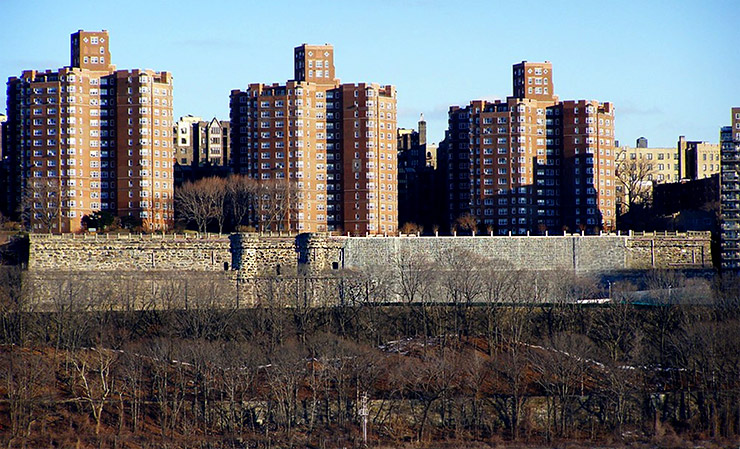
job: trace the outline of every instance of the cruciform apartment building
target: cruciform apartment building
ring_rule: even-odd
[[[524,61],[513,66],[513,96],[497,101],[475,100],[465,107],[453,106],[449,108],[449,126],[445,144],[440,146],[440,169],[445,170],[447,217],[452,224],[459,216],[472,215],[486,228],[497,234],[517,234],[554,232],[605,229],[613,229],[615,225],[615,184],[614,109],[611,103],[602,103],[592,100],[561,101],[554,93],[552,64],[548,62],[538,63]]]
[[[396,125],[397,121],[396,92],[394,86],[371,83],[345,84],[335,77],[334,52],[332,45],[303,45],[294,48],[294,78],[283,84],[250,84],[246,90],[232,90],[230,100],[232,164],[236,173],[245,174],[274,189],[265,189],[265,195],[281,195],[285,201],[283,213],[263,230],[287,230],[295,232],[340,231],[356,235],[397,233],[397,184]],[[265,217],[260,217],[262,223],[271,222]],[[257,214],[275,213],[261,210]]]
[[[4,162],[7,178],[2,194],[3,212],[9,215],[20,215],[33,231],[58,233],[80,231],[82,216],[102,211],[135,221],[147,230],[165,230],[173,223],[172,74],[147,70],[117,70],[111,63],[108,31],[80,31],[71,35],[71,62],[69,66],[54,70],[26,70],[18,77],[11,77],[7,83],[7,99],[8,119]]]

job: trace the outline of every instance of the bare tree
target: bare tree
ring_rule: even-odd
[[[502,317],[505,304],[510,301],[512,291],[515,287],[517,273],[507,265],[500,262],[492,262],[483,269],[482,278],[482,285],[481,300],[483,305],[484,317],[483,332],[487,339],[489,356],[495,354],[501,345],[503,335],[502,324]]]
[[[433,404],[437,401],[444,401],[454,391],[459,390],[462,384],[461,377],[464,373],[463,368],[465,364],[459,350],[441,347],[432,349],[423,349],[419,357],[410,358],[404,365],[401,373],[407,384],[407,388],[415,400],[410,403],[413,417],[417,427],[416,434],[418,441],[423,441],[425,430]],[[415,404],[419,404],[421,408],[415,406]]]
[[[23,283],[23,273],[20,266],[12,266],[0,265],[0,342],[7,344],[25,344],[28,333],[28,324],[35,315],[28,313],[33,311],[30,301],[31,296],[28,291],[28,286]]]
[[[559,333],[544,342],[544,348],[531,352],[533,369],[538,373],[537,380],[542,387],[549,399],[555,399],[555,404],[548,403],[548,414],[558,433],[564,437],[568,437],[568,430],[573,427],[571,420],[578,402],[573,398],[583,395],[584,381],[590,366],[595,364],[591,361],[592,353],[592,343],[587,337],[577,334]],[[548,437],[550,427],[548,423]]]
[[[232,220],[234,229],[237,229],[249,217],[250,213],[255,213],[257,198],[259,190],[259,183],[255,180],[244,175],[235,174],[226,179],[227,202]]]
[[[423,232],[423,226],[417,224],[412,222],[407,222],[402,225],[400,229],[399,228],[400,233],[410,235],[415,234],[419,234]]]
[[[51,178],[33,178],[27,183],[22,195],[22,200],[21,205],[22,211],[21,215],[24,221],[31,231],[46,232],[61,232],[61,226],[60,222],[62,201],[66,201],[60,180]]]
[[[626,206],[626,210],[631,210],[636,205],[640,205],[644,207],[649,207],[652,203],[652,178],[656,172],[652,161],[640,158],[632,159],[629,156],[626,149],[616,156],[616,171],[618,187],[621,187],[621,194],[616,199]]]
[[[207,182],[204,189],[209,197],[211,198],[212,206],[212,219],[215,219],[218,225],[219,234],[222,233],[226,216],[227,184],[225,179],[217,177],[207,178]]]
[[[299,193],[295,183],[284,179],[262,180],[260,184],[258,204],[260,230],[280,230],[289,229],[291,214],[296,212],[298,203],[303,199]]]
[[[540,299],[539,273],[523,270],[516,273],[515,281],[509,292],[509,300],[512,306],[503,319],[502,330],[503,349],[493,361],[493,368],[495,372],[503,381],[506,394],[497,399],[500,415],[510,430],[512,438],[518,439],[522,424],[523,408],[527,399],[526,391],[528,381],[526,368],[528,364],[526,340],[528,333],[532,329],[533,309]]]
[[[220,233],[223,228],[226,193],[226,183],[222,178],[213,177],[211,178],[206,178],[193,182],[188,182],[179,187],[175,193],[175,203],[177,212],[188,221],[194,221],[198,228],[199,232],[205,232],[207,226],[210,221],[215,219],[218,223]]]
[[[126,399],[128,399],[131,430],[135,433],[139,431],[143,418],[144,406],[146,398],[145,377],[145,371],[146,359],[139,354],[142,348],[137,344],[127,343],[124,348],[119,360],[120,362],[115,365],[116,375],[119,380],[116,390],[119,402],[119,429],[123,428],[124,424],[125,409]]]
[[[454,306],[454,315],[453,320],[455,332],[461,335],[470,335],[470,315],[472,306],[479,300],[482,293],[484,284],[483,279],[486,272],[483,268],[491,261],[470,251],[460,250],[449,250],[438,255],[438,266],[444,273],[441,283],[447,302]]]
[[[254,411],[245,406],[252,398],[252,386],[257,378],[258,370],[258,363],[262,355],[262,351],[247,343],[238,343],[233,341],[224,344],[222,348],[218,353],[221,368],[220,385],[224,392],[226,404],[222,408],[223,412],[220,420],[227,432],[242,435],[245,429],[245,424],[250,424],[253,430],[255,424]]]
[[[274,421],[287,432],[291,432],[298,418],[298,394],[302,378],[304,377],[307,364],[304,354],[304,348],[294,343],[288,343],[270,356],[270,365],[266,372],[266,382],[269,387],[269,395]]]
[[[13,438],[19,438],[24,441],[32,436],[32,426],[43,414],[42,403],[44,399],[48,399],[48,386],[54,383],[53,361],[43,355],[11,344],[8,349],[0,354],[0,379],[7,403],[6,413],[10,421],[10,426],[4,428],[9,431]],[[15,446],[9,442],[8,447]],[[27,447],[24,443],[21,447]]]
[[[616,297],[621,300],[611,303],[605,308],[599,311],[593,327],[591,335],[594,342],[601,351],[601,358],[604,364],[604,373],[600,376],[603,383],[602,406],[603,420],[607,421],[615,432],[620,433],[628,418],[629,405],[633,400],[639,381],[640,370],[635,369],[636,363],[640,361],[642,349],[642,333],[638,324],[635,307],[623,300],[623,292],[617,290]]]
[[[161,338],[152,342],[147,349],[147,355],[151,360],[152,374],[152,396],[157,407],[160,429],[163,437],[169,432],[170,437],[174,436],[176,430],[182,419],[182,415],[186,397],[186,391],[187,377],[183,363],[173,360],[175,345],[171,339]]]
[[[473,236],[477,234],[478,228],[478,219],[473,215],[468,213],[460,216],[455,221],[455,228],[469,231]]]
[[[99,436],[104,407],[114,389],[114,379],[112,367],[117,362],[118,352],[96,348],[89,350],[83,349],[78,351],[73,355],[72,360],[75,370],[75,389],[81,400],[89,405],[95,421],[95,434]]]

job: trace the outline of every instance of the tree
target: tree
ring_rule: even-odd
[[[470,315],[471,309],[483,293],[483,279],[485,272],[483,268],[491,261],[475,253],[464,250],[451,250],[438,254],[438,267],[444,274],[440,283],[447,302],[454,307],[454,332],[460,335],[470,335]]]
[[[206,178],[204,188],[207,195],[211,200],[212,205],[211,210],[212,213],[211,218],[217,221],[219,234],[222,233],[226,215],[227,184],[225,179],[217,177],[213,177],[211,178]]]
[[[173,437],[181,420],[186,398],[187,381],[184,364],[174,359],[176,349],[183,350],[170,338],[160,338],[152,341],[145,349],[145,354],[151,361],[152,393],[157,409],[161,434],[165,437],[169,431],[169,437]]]
[[[289,342],[270,355],[269,366],[265,373],[266,383],[269,388],[270,409],[273,410],[273,421],[285,431],[289,433],[296,423],[298,416],[298,394],[302,379],[305,375],[307,363],[305,357],[305,348],[293,342]]]
[[[617,434],[621,433],[622,429],[628,418],[629,405],[633,402],[642,371],[633,368],[640,362],[642,350],[642,332],[638,325],[635,307],[624,300],[624,292],[617,291],[615,301],[600,309],[591,332],[592,339],[599,349],[604,368],[600,378],[603,385],[601,398],[600,413],[604,421],[608,423]]]
[[[143,228],[143,222],[141,217],[127,216],[120,217],[121,225],[122,228],[137,232],[141,232]]]
[[[249,215],[255,211],[259,189],[259,183],[255,180],[244,175],[235,174],[226,179],[226,191],[227,205],[231,218],[233,227],[236,231],[244,222],[246,218],[249,222]]]
[[[423,349],[418,357],[410,357],[403,366],[400,373],[406,388],[416,400],[410,404],[414,421],[417,426],[416,433],[417,441],[421,442],[424,438],[425,430],[433,404],[439,400],[443,401],[454,392],[461,388],[461,380],[467,360],[462,357],[457,348],[440,348]],[[418,402],[421,407],[420,411],[414,406],[414,402]]]
[[[407,247],[400,249],[392,261],[395,267],[396,281],[393,285],[396,289],[396,294],[401,301],[408,306],[409,312],[420,312],[425,336],[430,336],[427,315],[429,302],[433,295],[435,284],[434,280],[433,263]],[[408,326],[410,320],[405,320]]]
[[[95,434],[99,436],[104,407],[114,389],[114,377],[112,367],[117,362],[118,352],[96,348],[90,350],[84,349],[77,351],[73,356],[72,361],[76,373],[74,386],[81,400],[89,405],[95,421]]]
[[[261,230],[282,230],[290,227],[290,215],[302,198],[302,193],[299,194],[296,184],[287,180],[282,179],[270,180],[263,180],[260,184],[258,199],[258,219]]]
[[[258,367],[263,356],[261,348],[257,348],[250,343],[230,341],[223,344],[217,355],[220,361],[221,373],[219,378],[220,386],[224,390],[226,404],[222,409],[221,422],[227,432],[241,435],[244,431],[245,422],[250,423],[253,429],[257,418],[253,408],[247,408],[246,404],[253,400],[252,393],[252,386],[258,375]]]
[[[421,226],[415,223],[411,222],[405,222],[399,230],[401,234],[411,235],[415,234],[419,234],[423,232],[423,226]]]
[[[587,337],[578,334],[564,333],[559,333],[544,342],[544,348],[531,352],[533,370],[538,374],[536,378],[548,397],[548,414],[558,433],[564,437],[568,437],[568,430],[574,427],[571,422],[576,404],[574,397],[583,395],[584,378],[591,364],[592,350],[592,343]],[[550,405],[551,398],[555,400],[557,404]],[[548,438],[550,427],[548,423]]]
[[[81,222],[83,226],[87,229],[95,229],[99,232],[103,232],[107,228],[114,224],[117,219],[114,215],[109,212],[105,211],[96,211],[82,217]]]
[[[209,222],[215,219],[218,223],[220,232],[222,231],[224,219],[224,209],[226,197],[226,183],[222,178],[212,177],[203,179],[193,182],[187,182],[177,189],[175,193],[175,206],[177,211],[181,217],[188,221],[194,221],[198,228],[199,232],[205,232]]]
[[[470,231],[473,236],[477,234],[478,228],[478,219],[473,215],[468,213],[460,216],[455,221],[455,228]]]
[[[625,207],[622,213],[632,209],[638,205],[644,208],[650,207],[652,203],[652,183],[653,175],[656,173],[652,161],[645,159],[631,159],[628,155],[627,150],[625,149],[619,151],[616,158],[616,165],[617,186],[621,188],[621,194],[618,194],[617,201],[621,202]]]
[[[52,178],[44,179],[33,178],[27,183],[23,192],[21,206],[22,209],[21,214],[23,220],[31,231],[46,232],[51,232],[55,230],[60,233],[61,227],[61,205],[63,193],[60,181]]]
[[[4,412],[9,419],[10,423],[4,429],[13,436],[24,440],[32,437],[32,425],[46,414],[42,404],[44,399],[48,399],[48,385],[54,384],[54,378],[53,361],[39,353],[14,345],[9,345],[7,350],[0,353],[0,381],[7,404]],[[8,442],[7,447],[14,446]],[[20,447],[27,447],[23,443]]]
[[[484,268],[482,275],[482,287],[481,298],[484,322],[483,325],[484,331],[488,344],[488,351],[489,355],[493,355],[498,349],[502,341],[502,316],[503,304],[510,300],[512,291],[515,287],[517,272],[508,265],[500,261],[493,261]]]

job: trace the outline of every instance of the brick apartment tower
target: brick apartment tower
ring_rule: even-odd
[[[235,172],[245,174],[264,183],[287,183],[298,193],[281,218],[273,223],[261,216],[262,230],[286,230],[301,232],[339,231],[355,235],[397,233],[396,92],[394,87],[368,83],[342,84],[335,76],[332,45],[303,45],[294,49],[294,79],[282,84],[250,84],[246,90],[231,91],[230,110],[232,162]]]
[[[565,226],[571,231],[615,228],[614,110],[611,104],[588,100],[560,101],[555,94],[550,62],[534,63],[526,61],[513,66],[513,97],[494,101],[476,100],[464,107],[452,106],[449,111],[449,126],[445,151],[440,156],[440,164],[446,164],[447,217],[451,224],[463,214],[472,214],[479,220],[484,230],[488,228],[500,235],[510,233],[520,235],[528,233],[561,232]]]
[[[111,63],[108,31],[90,32],[81,30],[71,35],[71,65],[57,70],[25,70],[20,77],[10,77],[7,84],[8,130],[7,142],[9,178],[4,200],[5,211],[17,214],[20,210],[24,219],[35,232],[75,232],[81,229],[81,217],[96,211],[107,211],[119,216],[140,220],[145,230],[165,230],[173,224],[172,135],[172,77],[170,73],[147,70],[117,70]]]
[[[733,107],[731,111],[731,125],[721,128],[720,138],[721,152],[720,205],[721,209],[721,267],[723,271],[732,271],[736,273],[740,270],[740,107]]]

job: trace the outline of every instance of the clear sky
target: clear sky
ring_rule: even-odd
[[[109,30],[112,60],[120,69],[145,68],[174,72],[175,115],[228,118],[229,91],[254,82],[283,82],[292,77],[293,48],[301,43],[334,44],[336,73],[343,82],[374,82],[398,86],[399,127],[415,127],[421,112],[428,122],[428,141],[437,142],[443,138],[449,105],[463,105],[474,99],[503,98],[511,94],[511,65],[524,60],[553,62],[555,92],[562,99],[591,99],[614,102],[617,115],[617,139],[632,146],[639,135],[648,137],[650,146],[674,146],[680,134],[691,140],[718,141],[719,127],[730,123],[730,107],[740,105],[740,0],[614,1],[454,1],[450,0],[308,1],[188,1],[118,1],[0,0],[0,77],[18,76],[25,69],[55,69],[69,64],[69,35],[78,30]]]

